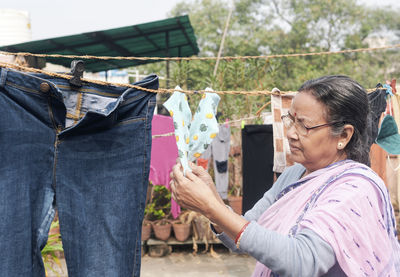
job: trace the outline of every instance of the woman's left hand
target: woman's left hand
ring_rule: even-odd
[[[209,211],[210,211],[209,207],[218,201],[213,192],[206,183],[190,171],[186,171],[186,176],[184,176],[182,167],[180,163],[177,163],[173,168],[171,176],[172,180],[171,181],[172,196],[175,201],[180,205],[185,208],[202,213],[203,215],[208,216]]]

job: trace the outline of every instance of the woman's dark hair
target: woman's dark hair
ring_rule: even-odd
[[[354,128],[354,134],[344,150],[345,150],[348,158],[364,164],[369,165],[369,147],[367,144],[367,123],[369,111],[369,106],[367,93],[361,85],[347,76],[335,75],[331,76],[326,76],[307,81],[300,87],[299,92],[310,92],[316,99],[327,107],[327,113],[326,118],[327,122],[340,122],[332,126],[332,135],[338,135],[342,134],[345,124],[351,124]]]

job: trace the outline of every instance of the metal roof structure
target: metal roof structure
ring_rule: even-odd
[[[198,54],[199,50],[194,32],[188,16],[185,15],[163,20],[113,29],[85,33],[73,35],[40,40],[5,46],[0,47],[0,50],[10,52],[27,52],[37,54],[85,55],[98,56],[151,57],[187,57]],[[85,60],[85,71],[97,72],[120,68],[124,68],[141,64],[155,62],[158,60],[105,60],[95,59]],[[70,67],[71,63],[71,59],[65,58],[56,58],[46,57],[46,61],[51,63]]]

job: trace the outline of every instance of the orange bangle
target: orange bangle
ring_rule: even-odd
[[[237,235],[235,239],[235,244],[237,244],[239,240],[239,239],[246,228],[250,223],[250,221],[248,222],[242,227],[240,231]]]

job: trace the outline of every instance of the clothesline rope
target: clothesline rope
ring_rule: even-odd
[[[248,117],[237,119],[224,122],[220,123],[221,124],[230,124],[238,122],[247,121],[247,120],[256,119],[260,117],[258,116],[251,116],[249,117]]]
[[[109,86],[109,85],[139,89],[140,90],[155,93],[172,93],[176,91],[188,94],[202,93],[209,92],[205,90],[190,90],[174,89],[158,88],[157,90],[145,88],[136,85],[123,83],[114,83],[96,80],[92,80],[81,78],[82,81],[101,85],[105,85]],[[66,74],[56,73],[28,67],[2,62],[0,62],[0,67],[13,68],[13,69],[22,70],[35,73],[40,73],[55,77],[66,79],[68,80],[72,78],[73,76]],[[278,94],[273,92],[265,90],[259,91],[213,91],[213,93],[222,94],[234,94],[241,95],[239,94],[254,95],[265,95]],[[294,92],[280,92],[280,94],[292,93]]]
[[[329,55],[350,53],[367,52],[390,49],[400,48],[400,44],[396,44],[387,46],[351,49],[336,51],[329,51],[313,52],[305,53],[283,54],[268,55],[252,56],[235,56],[213,57],[134,57],[112,56],[104,56],[82,55],[73,55],[51,54],[37,54],[26,52],[14,52],[0,51],[0,54],[7,55],[25,56],[44,57],[59,58],[82,59],[89,59],[112,60],[141,60],[139,61],[148,60],[168,60],[172,61],[189,60],[236,60],[259,59],[269,59],[289,57],[297,57],[314,56]]]
[[[187,94],[192,94],[210,92],[205,90],[192,90],[174,89],[158,88],[157,90],[145,88],[143,87],[131,84],[121,83],[108,82],[97,80],[93,80],[82,78],[80,79],[84,82],[88,82],[101,85],[110,86],[114,86],[134,88],[140,90],[155,93],[172,93],[178,91]],[[74,76],[66,74],[51,72],[43,70],[4,62],[0,62],[0,67],[9,68],[30,72],[37,73],[45,74],[51,76],[65,79],[69,80]],[[280,91],[276,92],[265,90],[257,90],[253,91],[212,91],[213,93],[220,94],[249,95],[282,95],[286,94],[297,93],[296,91]],[[367,89],[367,92],[371,92],[377,89],[374,88],[372,89]]]

